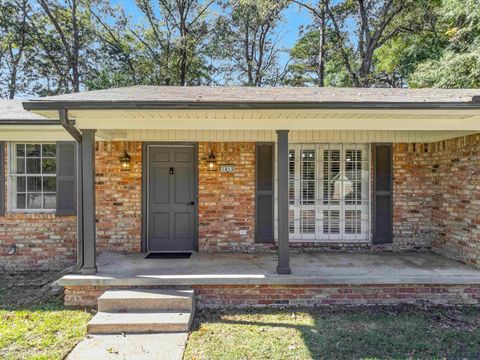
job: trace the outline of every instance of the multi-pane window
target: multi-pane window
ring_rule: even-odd
[[[289,151],[289,223],[290,239],[298,240],[368,240],[370,229],[369,222],[370,196],[369,149],[368,145],[358,144],[291,144]]]
[[[14,210],[32,210],[55,209],[56,205],[56,144],[12,143],[10,150],[10,160],[11,208]]]

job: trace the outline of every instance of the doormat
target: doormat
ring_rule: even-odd
[[[190,258],[192,254],[190,253],[151,253],[146,256],[146,259],[186,259]]]

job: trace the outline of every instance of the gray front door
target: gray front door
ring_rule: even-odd
[[[195,160],[195,148],[191,146],[166,146],[148,145],[148,173],[147,196],[148,207],[147,234],[147,251],[152,252],[174,252],[191,251],[195,249],[196,225]]]

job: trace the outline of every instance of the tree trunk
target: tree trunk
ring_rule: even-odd
[[[72,60],[71,67],[72,65],[73,85],[73,92],[80,92],[80,87],[79,64],[79,39],[78,26],[76,14],[77,8],[77,0],[72,0],[72,17],[73,39]]]
[[[319,44],[318,63],[318,67],[317,71],[318,77],[318,87],[324,87],[325,67],[325,28],[326,30],[325,21],[326,19],[325,2],[329,0],[325,0],[320,2],[320,17],[319,22],[320,20],[319,35]]]

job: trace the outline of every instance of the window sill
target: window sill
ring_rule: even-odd
[[[6,213],[17,214],[55,214],[56,210],[54,209],[11,209]]]
[[[294,244],[297,243],[306,243],[327,244],[371,244],[371,240],[367,240],[361,239],[363,240],[345,239],[332,240],[322,239],[290,239],[289,242]]]

